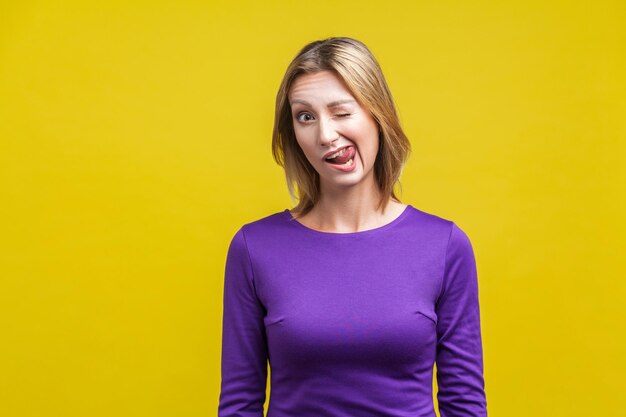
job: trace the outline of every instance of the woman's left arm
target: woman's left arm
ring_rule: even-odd
[[[483,358],[476,263],[471,243],[468,237],[456,224],[452,223],[446,252],[444,273],[441,291],[436,304],[437,324],[437,350],[436,359],[438,392],[437,397],[441,417],[487,417],[487,412],[483,373]]]

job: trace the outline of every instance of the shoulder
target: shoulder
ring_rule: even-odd
[[[452,233],[453,229],[458,227],[454,221],[439,215],[418,208],[410,204],[408,208],[411,225],[418,227],[422,231],[434,237],[448,241]]]
[[[408,229],[413,233],[418,234],[422,237],[427,239],[433,247],[441,248],[447,256],[452,256],[473,251],[471,243],[468,235],[463,228],[459,225],[457,221],[429,212],[422,210],[411,205],[408,207],[409,213]]]
[[[244,244],[248,245],[252,242],[262,241],[266,241],[273,237],[278,237],[286,227],[291,216],[287,210],[282,210],[284,211],[275,212],[258,219],[243,223],[235,232],[232,241],[240,244]]]
[[[291,217],[290,213],[286,210],[283,210],[269,214],[256,220],[250,221],[243,224],[240,229],[248,236],[252,236],[263,235],[269,233],[274,233],[285,224],[287,219]]]

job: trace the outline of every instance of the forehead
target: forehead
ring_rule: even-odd
[[[299,99],[321,101],[327,102],[342,99],[354,99],[354,98],[344,81],[333,72],[329,71],[320,71],[313,73],[308,73],[300,75],[294,80],[288,94],[289,100]]]

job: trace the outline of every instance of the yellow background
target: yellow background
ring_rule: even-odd
[[[240,225],[292,206],[281,169],[273,161],[270,150],[274,97],[287,64],[304,43],[329,36],[353,36],[365,42],[378,57],[393,92],[414,151],[402,177],[403,201],[458,223],[473,242],[478,266],[488,408],[491,417],[624,415],[625,289],[624,279],[626,151],[626,7],[624,1],[410,2],[318,1],[247,2],[157,1],[112,2],[24,1],[0,2],[0,217],[2,223],[0,257],[0,416],[215,416],[219,394],[223,273],[227,245]]]

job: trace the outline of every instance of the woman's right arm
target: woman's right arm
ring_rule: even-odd
[[[264,308],[256,296],[254,282],[254,277],[243,227],[234,236],[229,247],[226,262],[224,280],[221,363],[221,386],[218,409],[218,417],[263,417],[266,393],[267,373],[267,346],[264,327]]]

